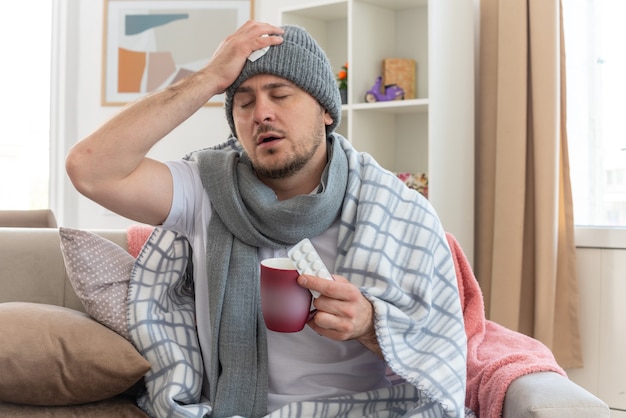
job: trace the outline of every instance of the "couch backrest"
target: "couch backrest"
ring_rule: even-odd
[[[44,209],[40,210],[0,210],[0,227],[19,227],[42,228],[56,228],[57,226],[56,218],[52,210],[48,209]]]
[[[18,301],[44,303],[62,306],[83,311],[84,309],[67,278],[63,258],[61,253],[59,232],[57,228],[0,228],[0,302]],[[116,243],[125,249],[127,248],[126,231],[122,230],[98,230],[92,231]]]

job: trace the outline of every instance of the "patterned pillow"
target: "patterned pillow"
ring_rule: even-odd
[[[130,338],[126,321],[127,315],[127,298],[130,273],[135,259],[118,245],[92,232],[82,230],[60,227],[59,231],[61,240],[61,249],[69,279],[76,293],[88,314],[99,322],[126,338]]]
[[[6,302],[0,304],[0,401],[31,405],[72,405],[103,400],[122,393],[134,385],[150,369],[150,365],[140,354],[131,343],[83,313],[67,308],[52,305],[23,302]]]

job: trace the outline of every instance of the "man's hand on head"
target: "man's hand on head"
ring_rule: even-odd
[[[255,51],[269,46],[281,44],[284,40],[280,35],[285,32],[282,28],[272,25],[266,23],[249,20],[230,35],[222,41],[214,53],[209,63],[200,71],[205,71],[213,77],[217,77],[222,88],[222,93],[235,81],[241,72],[245,64],[247,58]]]

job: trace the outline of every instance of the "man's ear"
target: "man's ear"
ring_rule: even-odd
[[[326,126],[331,126],[329,125],[333,124],[334,120],[328,111],[325,111],[324,118],[324,122]]]

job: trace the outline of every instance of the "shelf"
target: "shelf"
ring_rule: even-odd
[[[318,2],[309,6],[288,8],[283,10],[283,23],[292,23],[293,16],[300,16],[311,19],[316,19],[326,21],[330,21],[340,19],[346,19],[348,15],[347,4],[345,1],[333,1],[329,2]]]
[[[417,7],[428,7],[428,0],[357,0],[363,3],[366,3],[379,6],[383,6],[388,9],[395,10],[403,10],[412,8]]]
[[[281,10],[282,23],[299,25],[306,28],[326,52],[335,73],[348,61],[348,103],[342,106],[342,120],[336,132],[346,137],[358,151],[369,153],[386,169],[396,172],[425,172],[429,179],[429,198],[447,230],[458,238],[471,261],[473,257],[474,130],[473,117],[474,98],[473,93],[474,1],[468,0],[291,0],[289,8]],[[365,103],[365,94],[383,74],[383,61],[387,58],[406,58],[416,61],[416,98],[405,100]]]
[[[368,103],[361,103],[350,105],[344,105],[356,111],[377,111],[394,114],[404,114],[420,112],[428,112],[428,99],[412,99],[410,100],[392,101]]]

